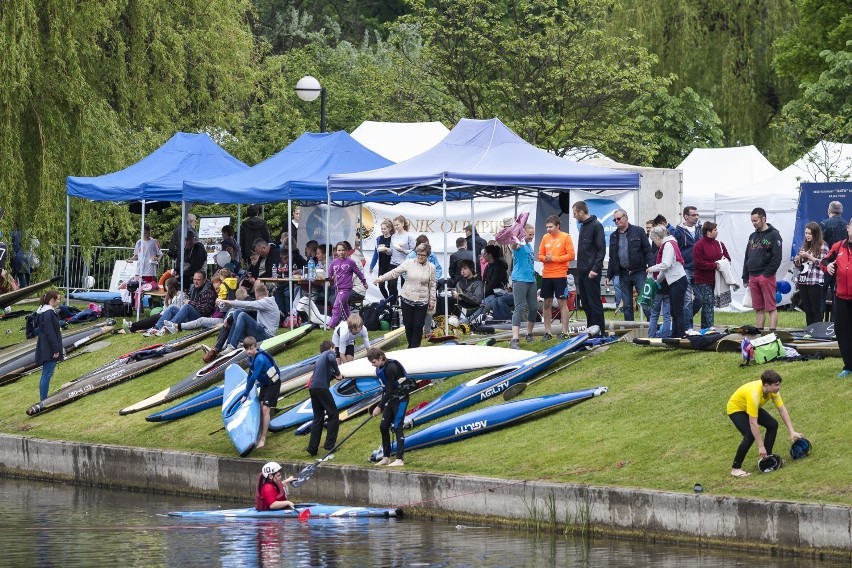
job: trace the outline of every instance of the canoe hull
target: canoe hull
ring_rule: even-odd
[[[310,509],[310,516],[316,518],[394,518],[403,516],[403,510],[398,508],[385,508],[355,507],[314,503],[301,503],[296,505],[295,510],[258,511],[253,508],[200,511],[169,512],[167,516],[176,517],[213,520],[218,519],[262,520],[267,519],[297,519],[300,513],[306,509]]]
[[[347,378],[332,386],[330,390],[338,409],[339,410],[347,408],[366,398],[371,398],[381,391],[381,384],[378,378],[372,377],[359,377],[351,379]],[[275,417],[270,422],[269,431],[276,432],[301,425],[313,417],[313,410],[310,397],[300,403],[293,408]]]
[[[255,449],[260,434],[261,406],[257,389],[251,389],[245,401],[239,402],[246,388],[247,374],[239,365],[233,364],[228,366],[225,373],[224,398],[222,404],[222,415],[225,428],[236,449],[241,457],[246,457]]]
[[[29,296],[41,290],[61,281],[61,277],[57,276],[49,280],[42,281],[13,291],[2,294],[0,294],[0,309],[4,309]]]

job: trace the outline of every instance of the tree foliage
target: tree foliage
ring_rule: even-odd
[[[821,54],[824,50],[837,51],[845,49],[846,43],[852,36],[852,0],[796,0],[797,16],[797,24],[781,36],[773,44],[773,65],[779,75],[793,79],[797,84],[804,81],[816,83],[821,73],[829,66]]]

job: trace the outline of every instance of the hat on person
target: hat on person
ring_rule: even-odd
[[[514,218],[510,217],[506,217],[502,219],[502,224],[504,228],[506,228],[511,227],[514,223],[515,222]]]

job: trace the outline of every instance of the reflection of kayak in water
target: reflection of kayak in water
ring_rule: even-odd
[[[310,517],[329,518],[336,518],[377,517],[386,518],[403,516],[403,510],[396,508],[384,508],[354,507],[339,505],[332,505],[316,503],[301,503],[296,505],[294,509],[259,511],[253,508],[200,511],[169,512],[167,516],[200,519],[220,519],[224,518],[255,519],[295,519],[308,516],[305,511],[310,509]]]
[[[41,290],[59,282],[62,278],[58,275],[57,277],[15,290],[0,294],[0,309],[5,308],[14,304],[17,302],[30,296]]]

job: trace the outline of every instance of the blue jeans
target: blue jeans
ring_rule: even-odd
[[[262,341],[271,337],[259,323],[248,314],[240,310],[234,314],[234,321],[229,334],[227,343],[236,348],[245,337],[250,336],[254,337],[259,343]]]
[[[693,320],[694,316],[700,309],[700,304],[694,301],[695,299],[695,292],[693,283],[694,277],[694,272],[690,270],[686,270],[687,286],[684,297],[683,312],[683,321],[685,326],[684,331],[693,328]],[[698,309],[693,309],[697,306]]]
[[[649,319],[649,331],[648,336],[652,338],[657,337],[663,338],[671,336],[671,316],[669,296],[658,293],[655,297],[654,302]],[[661,314],[663,321],[662,326],[658,328],[658,321]]]
[[[193,306],[186,304],[178,310],[178,311],[169,321],[176,323],[184,323],[189,321],[193,321],[202,317],[200,313]]]
[[[491,311],[494,319],[504,321],[509,319],[512,317],[513,295],[507,293],[499,296],[490,295],[484,299],[483,303],[487,312]]]
[[[174,305],[169,305],[163,309],[158,320],[154,326],[155,329],[162,329],[165,321],[171,321],[177,314],[180,310],[180,308]]]
[[[635,289],[640,295],[647,276],[644,271],[637,271],[631,274],[623,270],[619,276],[621,295],[624,307],[624,317],[625,321],[634,321],[633,308],[633,290]],[[646,317],[650,314],[647,309],[642,307]]]
[[[49,384],[59,360],[50,360],[43,363],[42,368],[42,373],[39,385],[40,396],[40,400],[43,401],[48,397],[49,391]]]

